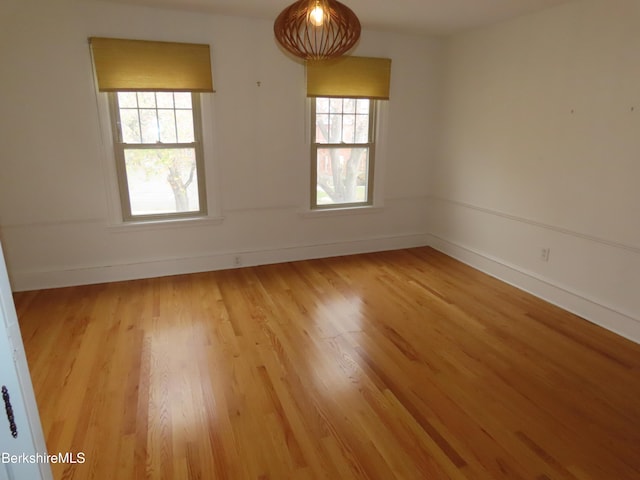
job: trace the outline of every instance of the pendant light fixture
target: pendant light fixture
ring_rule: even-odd
[[[361,25],[355,13],[345,5],[335,0],[299,0],[283,10],[277,18],[274,24],[275,37],[282,47],[295,56],[308,60],[317,60],[334,58],[342,55],[352,48],[359,39],[361,31]]]

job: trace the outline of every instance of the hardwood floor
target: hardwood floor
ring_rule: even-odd
[[[55,479],[433,479],[623,480],[640,478],[640,346],[502,283],[429,248],[414,249],[154,279],[20,293],[15,298],[49,452],[85,452],[86,464],[53,465]]]

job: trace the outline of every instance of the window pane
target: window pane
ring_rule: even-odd
[[[122,141],[125,143],[141,143],[140,132],[140,128],[137,109],[120,109],[120,121],[122,136]]]
[[[159,133],[160,141],[166,143],[177,143],[176,133],[176,129],[175,116],[174,110],[158,110],[158,115],[160,132]]]
[[[132,215],[162,214],[197,211],[200,209],[198,196],[197,177],[195,157],[195,149],[133,149],[125,150],[125,163]]]
[[[356,128],[355,143],[369,143],[369,115],[356,115]]]
[[[327,98],[316,98],[316,112],[319,113],[328,113],[329,111],[329,99]]]
[[[190,143],[195,141],[194,132],[193,115],[192,110],[176,110],[177,130],[178,142],[185,143]]]
[[[316,115],[316,143],[328,143],[329,121],[329,115],[325,114]]]
[[[175,108],[183,108],[192,109],[192,100],[191,93],[187,92],[174,92],[175,102]]]
[[[157,108],[167,108],[174,109],[173,96],[173,92],[156,92]]]
[[[137,108],[137,100],[135,92],[117,92],[118,99],[118,103],[121,108]]]
[[[140,118],[142,130],[142,143],[155,143],[159,140],[158,135],[158,122],[156,114],[156,110],[146,109],[140,109]]]
[[[346,113],[355,113],[356,105],[356,100],[351,98],[346,98],[344,99],[343,108],[343,112]]]
[[[329,205],[345,203],[364,203],[368,201],[368,148],[318,148],[317,153],[317,174],[316,201],[317,205]]]
[[[342,141],[345,143],[355,143],[355,115],[349,115],[345,114],[343,117],[343,124]]]
[[[155,92],[137,92],[138,102],[140,108],[156,108],[155,96]]]
[[[330,98],[330,113],[342,113],[342,111],[343,99],[339,98],[335,99],[336,98],[332,98],[331,100]]]
[[[340,143],[342,139],[342,115],[330,115],[329,136],[329,143]]]
[[[358,99],[357,102],[357,113],[369,114],[370,100],[368,99]]]

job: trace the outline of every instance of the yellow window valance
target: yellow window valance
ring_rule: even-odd
[[[99,91],[173,91],[214,92],[211,70],[210,51],[209,45],[182,43],[91,37],[90,40]]]
[[[330,60],[308,61],[306,65],[307,85],[307,97],[344,97],[382,99],[389,100],[391,64],[392,59],[348,56]]]

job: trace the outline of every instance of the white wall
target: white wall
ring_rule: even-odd
[[[445,47],[443,113],[440,151],[433,166],[429,220],[434,245],[476,266],[640,342],[640,54],[640,3],[636,0],[582,0],[479,30],[454,36]],[[540,260],[540,248],[551,248],[549,262]]]
[[[389,57],[393,59],[391,98],[387,106],[386,125],[378,158],[383,181],[380,185],[382,208],[366,214],[312,217],[299,214],[308,207],[309,150],[305,130],[307,119],[303,66],[284,55],[276,46],[269,21],[136,7],[94,1],[4,0],[0,17],[0,106],[0,234],[5,248],[14,290],[20,290],[231,267],[237,254],[244,265],[426,244],[427,226],[425,222],[428,165],[435,141],[429,133],[435,131],[440,42],[429,38],[365,31],[355,54]],[[222,223],[148,229],[113,227],[110,193],[110,160],[102,143],[111,141],[101,133],[87,39],[91,35],[204,43],[211,44],[215,86],[207,134],[213,139],[213,154],[206,159],[210,194],[218,203]]]

